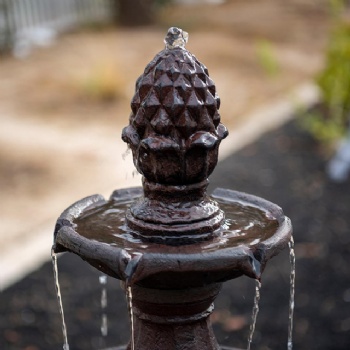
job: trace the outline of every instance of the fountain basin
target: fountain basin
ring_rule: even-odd
[[[267,261],[286,247],[291,236],[292,230],[289,218],[285,217],[280,207],[259,197],[236,191],[224,189],[216,189],[211,196],[225,212],[226,218],[223,224],[210,239],[183,245],[168,245],[165,238],[163,243],[146,241],[135,235],[128,228],[125,221],[125,213],[130,205],[144,194],[140,187],[114,191],[108,201],[99,195],[90,196],[77,202],[64,211],[57,221],[55,231],[54,252],[71,251],[101,271],[115,278],[145,287],[167,289],[194,288],[209,284],[223,282],[244,275],[259,279]],[[182,238],[186,237],[185,224]]]

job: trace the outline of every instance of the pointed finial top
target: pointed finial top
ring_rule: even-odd
[[[188,40],[188,33],[179,28],[175,27],[170,27],[172,28],[169,28],[168,32],[164,40],[165,46],[166,44],[166,49],[169,49],[180,48],[184,49],[186,44]]]

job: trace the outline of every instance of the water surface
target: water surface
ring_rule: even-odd
[[[193,244],[195,251],[197,247],[202,251],[209,251],[226,248],[237,247],[241,245],[252,246],[271,237],[275,234],[279,224],[277,220],[271,213],[264,209],[255,206],[248,202],[240,201],[236,201],[214,197],[225,214],[225,220],[223,224],[215,233],[215,237],[212,239]],[[74,221],[76,232],[86,238],[95,241],[124,249],[133,253],[142,253],[146,250],[150,252],[160,246],[159,243],[153,243],[147,242],[138,237],[126,224],[125,215],[126,211],[135,200],[135,197],[127,201],[124,197],[123,200],[112,199],[101,205],[85,210],[83,214]],[[168,248],[175,252],[180,248],[178,247]],[[184,225],[184,235],[186,231],[186,225]]]

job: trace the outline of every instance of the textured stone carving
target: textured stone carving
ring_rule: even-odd
[[[132,149],[134,163],[138,171],[149,181],[163,184],[176,185],[192,184],[205,180],[212,172],[217,163],[218,149],[221,140],[227,136],[227,129],[220,122],[220,115],[218,111],[220,106],[220,99],[216,92],[215,84],[209,76],[207,68],[192,54],[181,46],[184,40],[177,46],[172,46],[178,39],[174,38],[175,34],[168,33],[172,45],[159,53],[155,57],[147,66],[144,72],[136,82],[136,91],[131,103],[132,112],[130,116],[130,125],[123,130],[122,138]],[[178,36],[182,37],[182,31],[176,28]],[[175,31],[172,27],[168,32]]]

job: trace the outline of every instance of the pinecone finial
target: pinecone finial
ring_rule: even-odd
[[[209,76],[207,68],[192,54],[184,48],[184,44],[188,37],[187,33],[178,28],[173,27],[169,29],[166,39],[167,48],[160,52],[155,57],[147,66],[144,72],[137,81],[135,94],[131,103],[132,112],[129,119],[130,123],[128,127],[124,128],[122,137],[130,146],[132,150],[134,163],[138,171],[150,182],[172,185],[183,185],[197,183],[206,179],[210,175],[217,163],[218,149],[221,140],[227,136],[227,129],[220,122],[220,115],[218,111],[220,104],[220,99],[216,92],[215,84]]]

